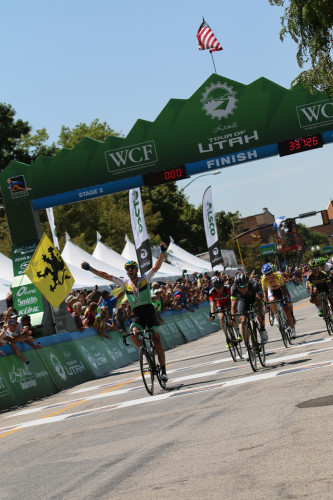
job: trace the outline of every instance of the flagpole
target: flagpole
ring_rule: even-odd
[[[210,52],[211,54],[213,64],[214,68],[215,75],[216,74],[217,74],[214,60],[212,52]]]

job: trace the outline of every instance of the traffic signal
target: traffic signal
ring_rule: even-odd
[[[326,210],[322,210],[321,213],[322,217],[323,225],[327,225],[330,224],[330,220],[328,215],[328,211]]]
[[[287,218],[284,223],[284,227],[286,232],[292,232],[293,227],[295,223],[295,219]]]

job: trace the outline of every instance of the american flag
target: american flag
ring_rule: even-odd
[[[203,18],[203,21],[198,30],[197,34],[198,46],[199,50],[209,49],[211,53],[215,51],[223,50],[222,47],[216,38],[207,22]]]

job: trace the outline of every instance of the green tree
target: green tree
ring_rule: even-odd
[[[46,143],[49,138],[44,127],[33,134],[32,129],[28,122],[20,119],[15,120],[16,112],[11,105],[0,103],[0,171],[2,171],[10,162],[16,160],[24,163],[31,164],[39,155],[52,156],[57,152],[57,147],[53,143],[50,147]]]
[[[288,33],[298,45],[297,56],[297,61],[300,68],[310,61],[311,68],[303,71],[291,82],[292,87],[297,83],[301,84],[310,92],[322,91],[327,93],[329,97],[333,97],[333,63],[332,59],[333,39],[333,4],[332,0],[289,0],[282,18],[281,17],[282,25],[280,36],[282,42]],[[271,5],[283,6],[287,3],[286,0],[269,0]]]
[[[313,246],[317,245],[321,246],[325,246],[329,245],[329,240],[327,236],[323,234],[318,231],[314,231],[302,224],[298,224],[297,227],[298,234],[301,236],[303,244],[306,250],[308,250]]]
[[[103,141],[109,136],[122,136],[122,134],[111,129],[106,122],[101,123],[97,118],[92,121],[90,125],[83,123],[78,124],[72,130],[68,127],[62,126],[61,131],[59,135],[58,145],[62,148],[66,148],[71,149],[83,139],[83,138],[88,137],[101,141]]]
[[[30,133],[31,129],[29,123],[20,119],[16,120],[14,119],[16,112],[11,106],[4,103],[0,103],[0,172],[13,160],[21,161],[26,163],[30,163],[30,157],[24,149],[18,145],[22,136]]]
[[[18,147],[29,159],[28,163],[32,163],[34,161],[40,156],[55,156],[58,151],[59,153],[59,149],[54,142],[50,145],[47,145],[47,141],[49,140],[49,136],[44,128],[37,130],[33,135],[30,130],[30,132],[26,134],[22,135],[18,141]]]

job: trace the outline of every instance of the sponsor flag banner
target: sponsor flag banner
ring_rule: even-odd
[[[140,188],[129,189],[129,205],[131,225],[138,260],[140,267],[142,273],[146,272],[152,268],[152,255],[149,243],[149,236],[146,228],[143,211]]]
[[[54,245],[59,251],[59,243],[56,229],[54,216],[52,206],[51,208],[47,208],[46,211],[49,222],[50,227],[51,229]]]
[[[203,21],[200,26],[197,33],[198,49],[201,50],[209,49],[210,53],[217,51],[224,50],[216,38],[210,27],[207,22],[203,18]]]
[[[74,283],[74,279],[69,270],[60,253],[55,247],[45,233],[44,233],[34,254],[30,261],[25,273],[39,290],[54,309],[66,298]]]
[[[216,225],[212,199],[212,190],[210,185],[204,193],[203,198],[203,215],[206,238],[212,269],[219,264],[223,264],[223,260],[219,243]]]

